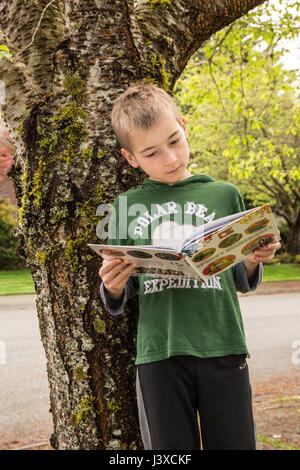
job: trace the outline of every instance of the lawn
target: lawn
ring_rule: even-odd
[[[35,293],[34,284],[29,270],[21,270],[17,271],[11,270],[0,270],[0,295],[23,294],[30,294]]]
[[[283,265],[275,264],[271,264],[267,265],[264,265],[264,271],[263,280],[264,282],[277,281],[300,280],[300,265],[292,264],[281,264]]]
[[[8,271],[2,270],[0,273],[0,295],[25,294],[30,294],[35,293],[34,284],[29,270],[17,271]],[[300,265],[284,264],[280,265],[276,264],[277,265],[264,265],[264,271],[263,282],[291,280],[300,280]]]
[[[0,271],[0,295],[25,294],[33,294],[35,293],[33,281],[29,270],[25,269],[24,271]],[[264,282],[277,281],[283,281],[300,280],[300,266],[293,264],[276,264],[272,265],[264,265],[264,275],[263,280]]]

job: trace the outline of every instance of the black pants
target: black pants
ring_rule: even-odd
[[[141,431],[145,449],[166,450],[196,450],[201,448],[201,439],[203,450],[256,450],[256,442],[248,368],[245,355],[234,355],[210,358],[201,358],[183,355],[147,364],[137,365],[137,396]],[[200,417],[200,430],[198,422],[198,413]]]

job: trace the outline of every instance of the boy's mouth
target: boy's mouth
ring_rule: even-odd
[[[168,172],[167,173],[167,174],[171,174],[177,172],[175,171],[179,170],[180,166],[176,168],[175,169]]]

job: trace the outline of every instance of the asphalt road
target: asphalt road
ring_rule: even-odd
[[[239,298],[244,321],[245,331],[248,349],[250,353],[250,357],[248,363],[251,376],[256,380],[263,380],[273,377],[287,375],[300,374],[300,293],[292,292],[294,293],[284,294],[241,296]]]
[[[17,296],[0,296],[0,449],[20,447],[25,443],[44,441],[48,440],[52,429],[52,419],[49,410],[49,396],[46,369],[46,360],[40,336],[35,304],[35,296],[29,295],[21,295]]]
[[[52,430],[52,420],[49,411],[49,396],[46,369],[45,355],[40,338],[35,306],[35,296],[27,295],[0,297],[0,449],[21,447],[26,444],[47,441]],[[248,347],[251,355],[248,361],[251,378],[255,380],[263,380],[270,377],[283,376],[300,373],[300,292],[285,294],[240,296],[240,302],[243,315]]]

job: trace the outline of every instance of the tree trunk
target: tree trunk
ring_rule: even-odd
[[[138,427],[135,397],[135,339],[138,307],[137,300],[129,303],[126,315],[114,318],[105,311],[99,297],[99,260],[88,247],[86,243],[97,243],[96,226],[99,221],[95,211],[101,203],[112,202],[118,194],[140,183],[145,175],[138,171],[133,175],[121,155],[110,125],[110,113],[113,101],[132,81],[148,79],[170,91],[192,53],[213,33],[263,2],[262,0],[205,2],[181,0],[172,1],[92,0],[81,2],[74,0],[2,0],[0,6],[0,43],[9,46],[14,60],[4,59],[0,62],[0,78],[6,85],[6,103],[2,110],[16,148],[12,172],[19,206],[19,251],[26,259],[32,273],[37,293],[37,307],[41,336],[46,355],[54,430],[50,443],[57,449],[142,449]]]
[[[300,253],[300,195],[297,182],[287,176],[285,178],[285,187],[278,181],[272,178],[272,184],[264,179],[261,183],[262,188],[256,186],[258,191],[262,189],[271,199],[275,199],[275,203],[274,212],[285,221],[288,227],[288,233],[283,235],[282,240],[282,246],[285,251],[294,256]],[[254,186],[255,188],[255,182],[252,182]]]
[[[293,224],[289,224],[289,229],[287,239],[286,247],[286,251],[290,254],[294,256],[300,254],[300,216],[299,214],[297,218]]]

